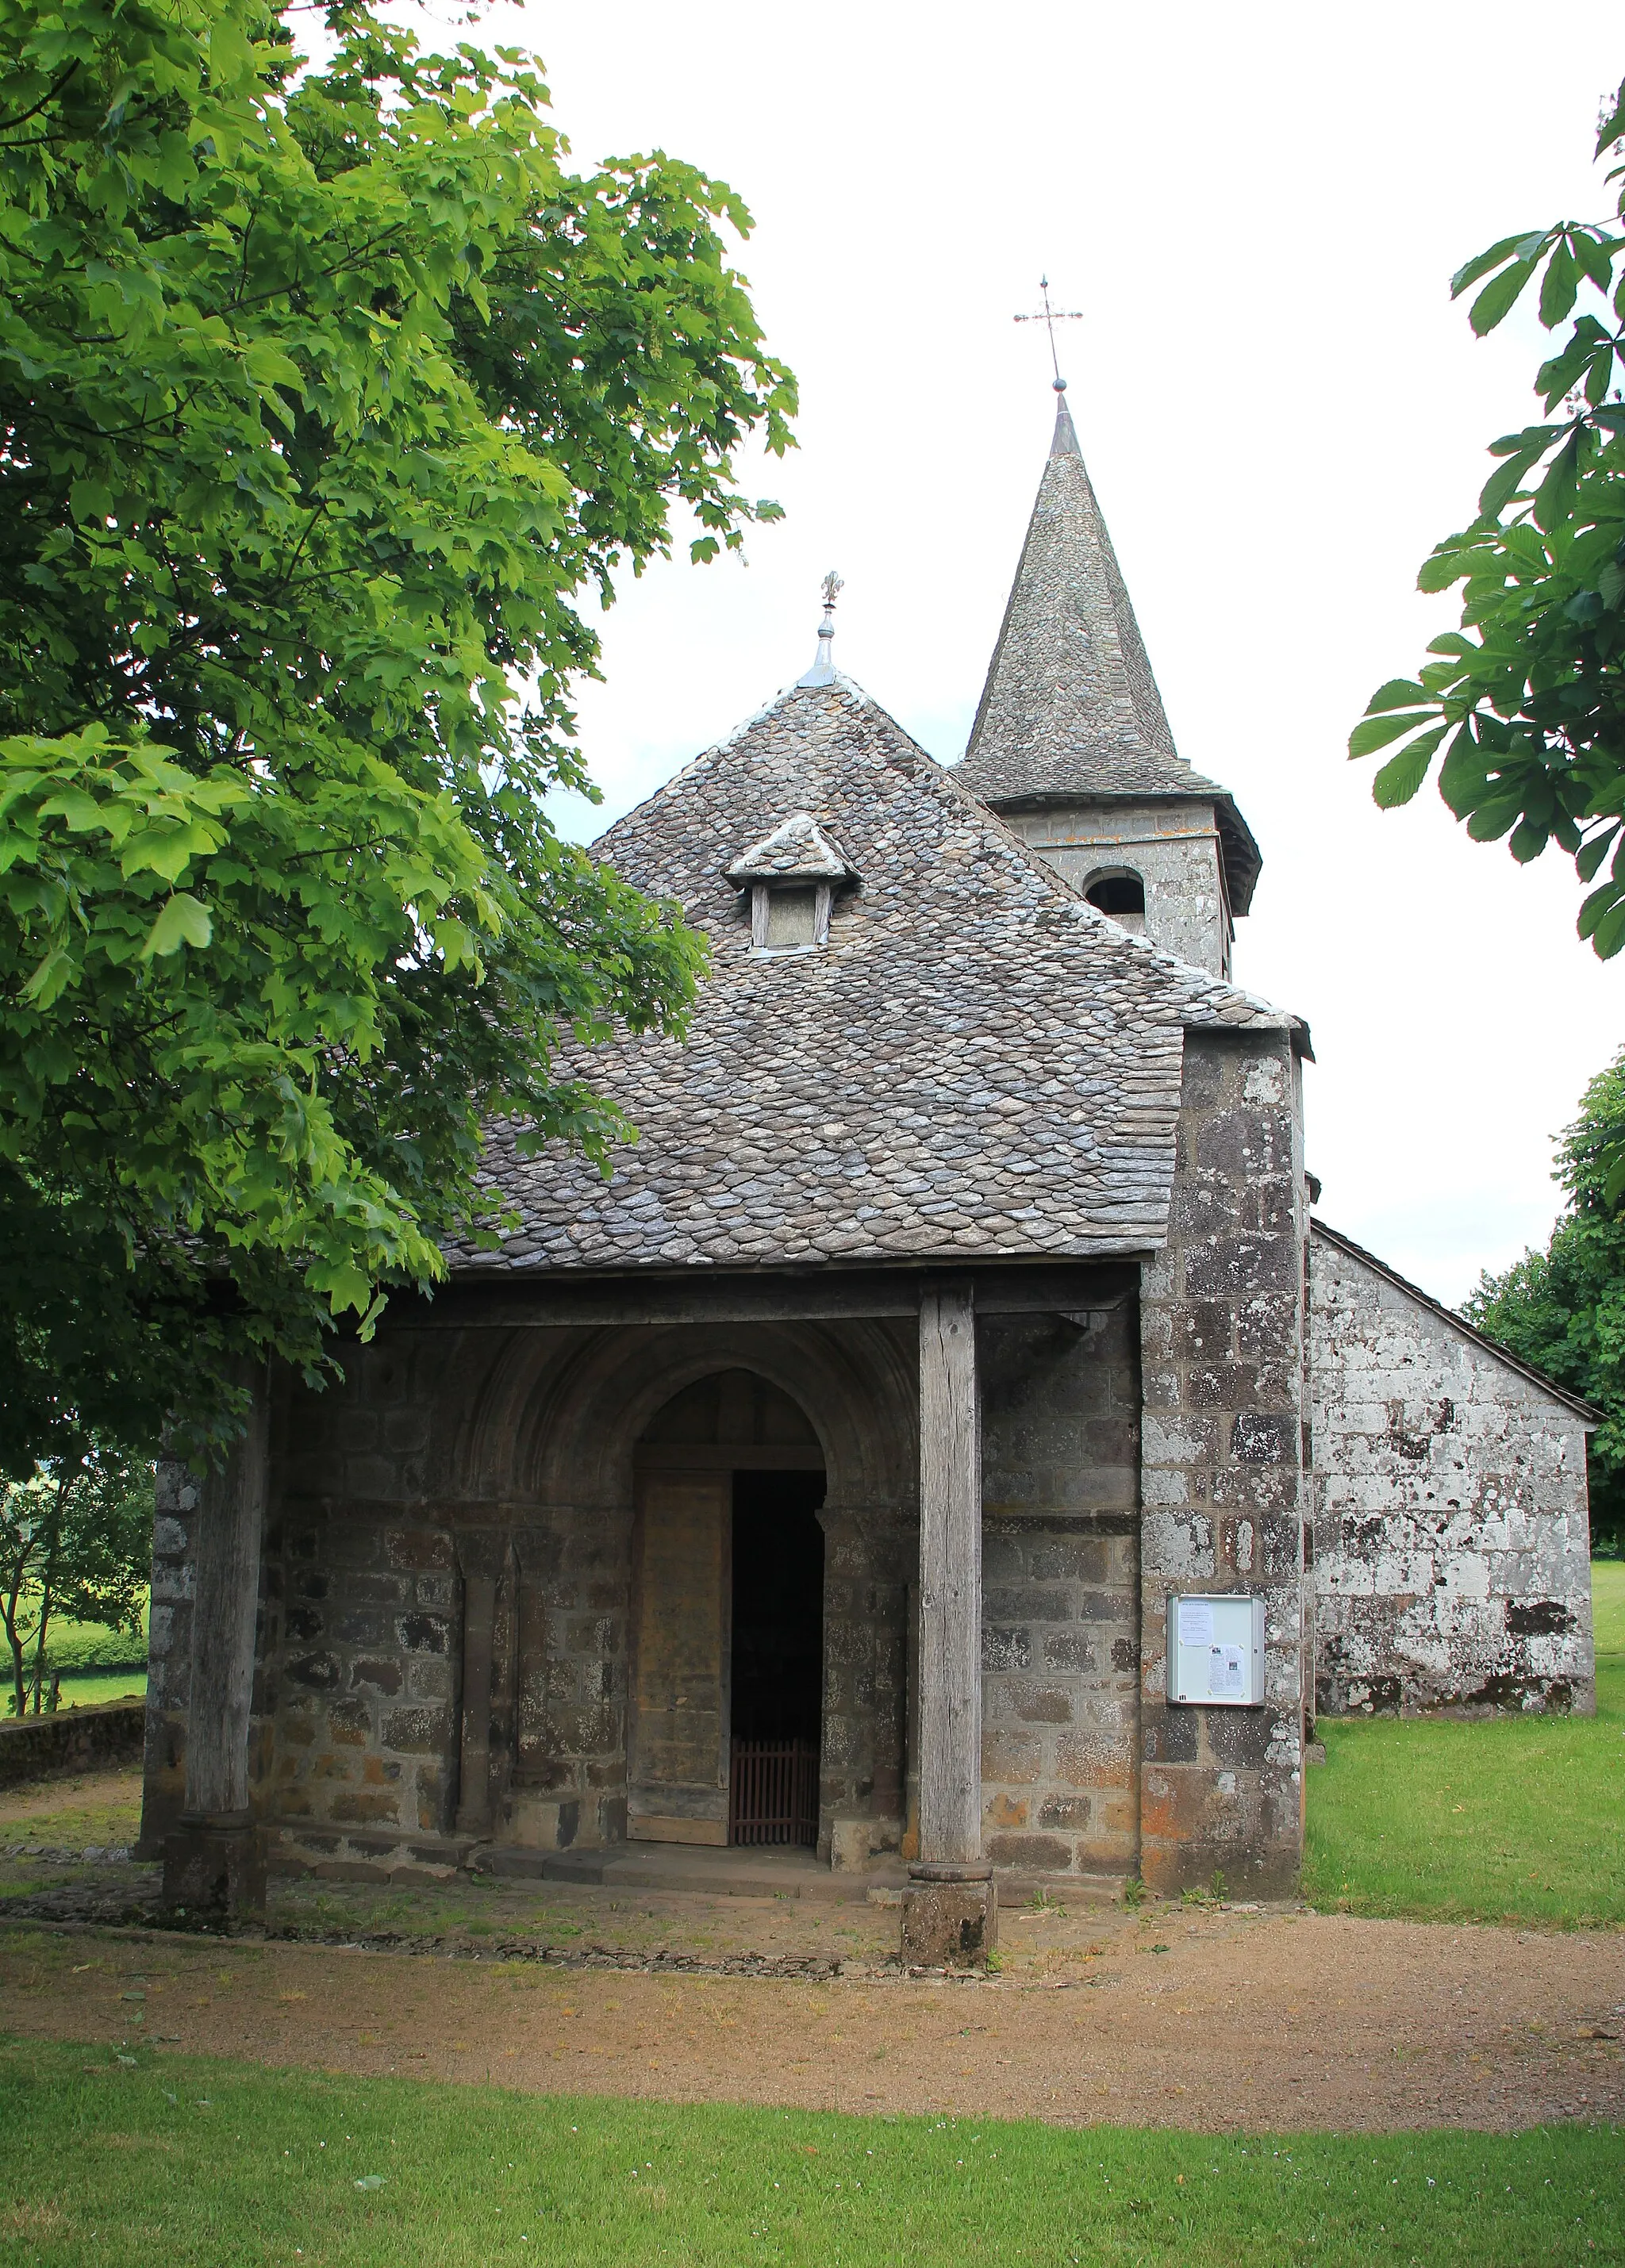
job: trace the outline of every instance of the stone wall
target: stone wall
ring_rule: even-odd
[[[410,1878],[458,1866],[476,1840],[551,1851],[619,1842],[626,1832],[626,1726],[634,1437],[629,1410],[663,1377],[675,1385],[757,1359],[824,1417],[838,1492],[826,1509],[826,1660],[822,1847],[827,1857],[841,1825],[850,1856],[897,1845],[904,1832],[905,1616],[916,1534],[906,1444],[912,1410],[881,1416],[897,1380],[913,1380],[906,1333],[890,1324],[456,1330],[428,1326],[388,1328],[320,1395],[284,1379],[277,1396],[256,1660],[250,1797],[274,1832],[272,1861],[336,1876]],[[179,1467],[162,1471],[155,1557],[144,1850],[155,1856],[181,1807],[189,1679],[194,1484]],[[465,1787],[470,1752],[462,1674],[476,1577],[495,1574],[490,1712],[475,1752],[485,1791]]]
[[[1580,1412],[1373,1260],[1317,1223],[1311,1242],[1315,1704],[1318,1714],[1595,1709],[1584,1419]]]
[[[35,1717],[0,1720],[0,1787],[12,1786],[29,1780],[135,1764],[144,1756],[144,1708],[140,1699],[63,1708]]]
[[[1302,1857],[1304,1679],[1304,1233],[1300,1070],[1287,1035],[1188,1032],[1169,1243],[1142,1270],[1141,1859],[1144,1879],[1163,1891],[1202,1883],[1219,1867],[1232,1889],[1287,1891]],[[1266,1705],[1260,1709],[1169,1705],[1166,1698],[1166,1603],[1171,1592],[1256,1593],[1266,1601]]]
[[[978,1334],[983,1373],[983,1830],[985,1854],[999,1867],[1023,1872],[1134,1874],[1138,1867],[1138,1506],[1139,1422],[1135,1307],[1128,1297],[1104,1309],[983,1322]]]
[[[1055,806],[1005,812],[1006,822],[1073,885],[1082,890],[1101,870],[1129,869],[1140,876],[1146,893],[1145,932],[1154,942],[1188,963],[1227,978],[1230,969],[1230,923],[1222,880],[1214,808],[1210,802],[1160,799],[1153,802]]]

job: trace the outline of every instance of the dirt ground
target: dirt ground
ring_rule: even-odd
[[[292,1943],[210,1943],[169,1935],[10,1925],[0,1930],[0,1993],[11,2035],[138,2045],[347,2073],[414,2074],[535,2090],[755,2102],[873,2112],[928,2112],[1163,2124],[1203,2130],[1391,2129],[1452,2125],[1509,2131],[1547,2120],[1625,2116],[1625,1967],[1617,1937],[1547,1936],[1296,1914],[1178,1911],[1109,1918],[1096,1933],[1099,1950],[1054,1975],[957,1982],[872,1972],[818,1980],[560,1966],[534,1960],[453,1959]]]
[[[435,1890],[300,1883],[277,1886],[271,1931],[339,1941],[211,1941],[145,1928],[103,1929],[73,1918],[151,1906],[155,1870],[26,1859],[0,1865],[0,2021],[12,2036],[63,2038],[352,2072],[491,2081],[522,2090],[745,2101],[868,2112],[939,2112],[1227,2129],[1519,2128],[1549,2119],[1625,2117],[1625,1939],[1616,1933],[1557,1933],[1370,1921],[1294,1910],[1176,1904],[1016,1907],[1001,1913],[1001,1974],[977,1980],[906,1976],[896,1968],[896,1907],[459,1881]],[[82,1848],[131,1839],[135,1774],[111,1774],[0,1797],[0,1847]]]

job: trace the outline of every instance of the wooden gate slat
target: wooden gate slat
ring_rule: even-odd
[[[817,1837],[817,1743],[802,1740],[771,1742],[735,1738],[732,1740],[729,1787],[729,1842],[737,1845],[816,1845]]]

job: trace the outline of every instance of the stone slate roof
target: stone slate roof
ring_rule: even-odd
[[[1350,1238],[1333,1229],[1317,1216],[1311,1216],[1311,1241],[1320,1241],[1355,1260],[1465,1338],[1478,1346],[1576,1414],[1591,1431],[1602,1422],[1607,1413],[1481,1332],[1457,1311],[1444,1306]]]
[[[1195,797],[1214,801],[1232,911],[1245,913],[1262,860],[1256,844],[1226,790],[1199,774],[1178,755],[1134,615],[1063,396],[1059,401],[1053,440],[965,755],[956,771],[961,784],[994,807],[1031,803]]]
[[[684,1042],[626,1036],[562,1054],[560,1071],[587,1077],[627,1111],[641,1139],[618,1153],[610,1182],[560,1145],[521,1160],[509,1127],[490,1130],[489,1174],[521,1216],[499,1254],[452,1248],[453,1264],[506,1271],[1112,1255],[1146,1250],[1164,1238],[1186,1024],[1302,1028],[1296,1020],[1177,961],[1096,912],[852,683],[789,688],[731,740],[706,752],[602,838],[596,851],[642,889],[674,900],[710,939],[713,959]],[[828,945],[800,954],[752,954],[748,901],[724,877],[743,851],[797,812],[810,813],[850,858],[861,883],[837,896]]]
[[[842,880],[856,878],[854,869],[809,813],[798,812],[725,868],[726,878],[736,884],[760,880]]]

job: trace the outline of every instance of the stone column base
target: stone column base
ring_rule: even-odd
[[[263,1834],[247,1814],[200,1815],[184,1813],[164,1843],[162,1903],[166,1918],[184,1926],[229,1930],[241,1922],[263,1920],[266,1903],[266,1858]]]
[[[926,1967],[969,1967],[984,1965],[997,1946],[998,1893],[989,1865],[921,1862],[910,1867],[911,1880],[902,1896],[902,1955],[906,1964]]]

